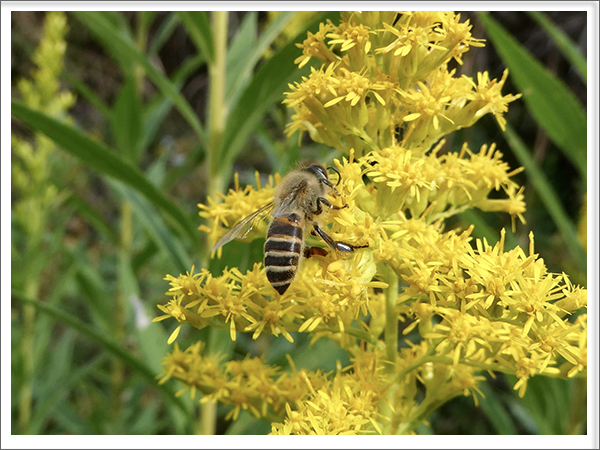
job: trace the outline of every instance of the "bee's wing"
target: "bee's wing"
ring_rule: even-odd
[[[256,219],[263,217],[270,213],[274,207],[274,203],[270,202],[241,220],[223,236],[219,239],[211,249],[211,252],[216,250],[227,243],[236,238],[241,237],[241,238],[245,237],[254,226],[256,222]]]

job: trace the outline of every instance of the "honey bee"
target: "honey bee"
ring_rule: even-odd
[[[335,195],[339,195],[329,179],[327,171],[323,165],[309,161],[304,161],[282,179],[278,186],[274,196],[274,200],[241,220],[214,244],[210,251],[214,251],[237,237],[244,237],[254,225],[256,219],[271,214],[272,218],[268,230],[264,250],[264,264],[268,281],[279,294],[284,294],[291,284],[298,270],[301,257],[308,258],[315,255],[327,256],[327,251],[321,248],[305,246],[305,228],[308,222],[312,227],[311,234],[322,238],[329,248],[343,254],[352,252],[359,248],[367,248],[367,245],[358,246],[343,242],[336,241],[326,234],[316,222],[316,217],[322,213],[324,205],[331,209],[338,210],[348,207],[348,205],[336,206],[329,202],[324,196],[332,190]],[[328,167],[338,174],[337,186],[342,178],[334,167]]]

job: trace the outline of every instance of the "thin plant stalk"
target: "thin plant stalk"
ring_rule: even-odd
[[[222,191],[224,182],[222,172],[219,168],[219,151],[225,126],[226,116],[225,93],[226,67],[227,43],[228,11],[215,11],[212,15],[212,27],[215,59],[209,70],[210,83],[209,88],[209,134],[207,155],[208,169],[207,177],[208,181],[208,196],[213,196]],[[199,430],[202,435],[214,435],[216,431],[216,403],[209,402],[201,406]],[[207,263],[208,252],[203,252],[203,265]]]
[[[216,412],[216,403],[209,401],[200,405],[200,421],[197,434],[202,435],[214,435],[216,430],[217,415]]]
[[[214,196],[223,189],[223,182],[222,171],[219,167],[219,151],[225,126],[226,113],[225,96],[226,63],[227,43],[228,11],[215,11],[212,16],[212,22],[215,56],[214,63],[210,66],[209,71],[210,82],[209,89],[209,115],[208,119],[209,125],[208,154],[208,196]]]
[[[397,384],[395,381],[396,356],[398,351],[398,315],[395,309],[398,293],[398,278],[392,269],[387,264],[382,264],[381,268],[384,279],[388,286],[385,290],[386,301],[385,306],[385,338],[386,360],[386,372],[391,384],[387,392],[387,398],[382,406],[384,413],[390,420],[383,422],[383,430],[384,434],[392,434],[395,427],[394,422],[393,403]]]
[[[133,236],[133,228],[132,206],[128,201],[124,201],[121,206],[121,216],[120,239],[121,248],[120,255],[120,267],[128,263]],[[126,271],[122,267],[118,272],[119,281],[118,286],[119,291],[116,296],[115,311],[115,320],[114,331],[116,341],[122,343],[126,334],[125,323],[126,300],[125,284]],[[114,417],[118,417],[120,413],[121,403],[120,399],[123,387],[125,366],[120,359],[116,358],[113,361],[111,380],[112,385],[111,400],[111,410]]]

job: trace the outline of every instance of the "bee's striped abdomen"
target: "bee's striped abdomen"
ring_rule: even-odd
[[[293,213],[285,216],[274,218],[269,228],[267,238],[265,245],[265,258],[264,263],[268,280],[277,291],[282,294],[287,290],[296,275],[303,245],[303,235],[305,220]]]

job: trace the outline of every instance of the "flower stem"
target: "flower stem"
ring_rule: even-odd
[[[215,11],[212,15],[212,27],[215,56],[213,64],[209,68],[210,85],[209,100],[209,115],[208,120],[209,124],[208,155],[208,196],[213,197],[223,190],[223,184],[222,171],[219,166],[219,152],[225,125],[226,114],[225,95],[226,65],[227,43],[228,11]]]
[[[35,312],[35,307],[32,305],[24,305],[23,310],[23,335],[21,345],[22,352],[23,376],[23,384],[20,392],[19,401],[18,430],[20,434],[27,434],[30,425],[32,404],[32,390],[34,366]],[[38,292],[38,278],[34,278],[25,286],[25,292],[28,297],[36,297]]]
[[[385,265],[384,281],[388,284],[388,288],[385,291],[386,298],[385,311],[386,317],[385,336],[386,358],[390,364],[390,367],[388,373],[393,376],[395,369],[395,362],[398,349],[398,315],[395,311],[396,303],[398,296],[398,279],[395,273],[389,266]]]
[[[131,247],[133,237],[132,206],[129,202],[124,201],[121,206],[120,245],[121,245],[119,266],[122,266],[118,272],[118,292],[115,298],[114,323],[114,336],[117,342],[122,342],[126,334],[125,327],[126,297],[125,282],[126,271],[123,265],[128,263]],[[114,418],[120,416],[121,402],[121,395],[123,387],[125,367],[123,361],[119,358],[115,358],[112,363],[111,384],[111,412]]]
[[[381,422],[383,434],[391,434],[395,424],[393,408],[395,395],[398,385],[395,381],[396,363],[395,365],[398,349],[398,315],[395,311],[396,302],[398,297],[398,278],[392,269],[386,264],[382,264],[379,268],[385,282],[389,285],[385,290],[386,301],[385,306],[385,316],[386,320],[385,329],[386,373],[391,384],[387,391],[387,401],[382,402],[382,413],[390,419],[382,423]]]
[[[200,422],[198,427],[197,434],[202,435],[214,435],[216,432],[216,424],[217,414],[216,416],[217,407],[216,403],[211,401],[200,404]]]
[[[35,367],[34,351],[35,339],[36,308],[32,305],[23,305],[23,335],[21,343],[22,359],[23,381],[19,396],[18,429],[19,434],[27,434],[30,425],[33,399],[33,382]],[[37,220],[31,220],[36,225],[29,229],[29,240],[25,258],[29,263],[25,265],[27,273],[24,279],[28,280],[24,287],[25,294],[31,298],[38,298],[41,273],[36,267],[41,267],[37,260],[42,253],[42,244],[43,228],[46,221],[46,210],[37,210]]]

